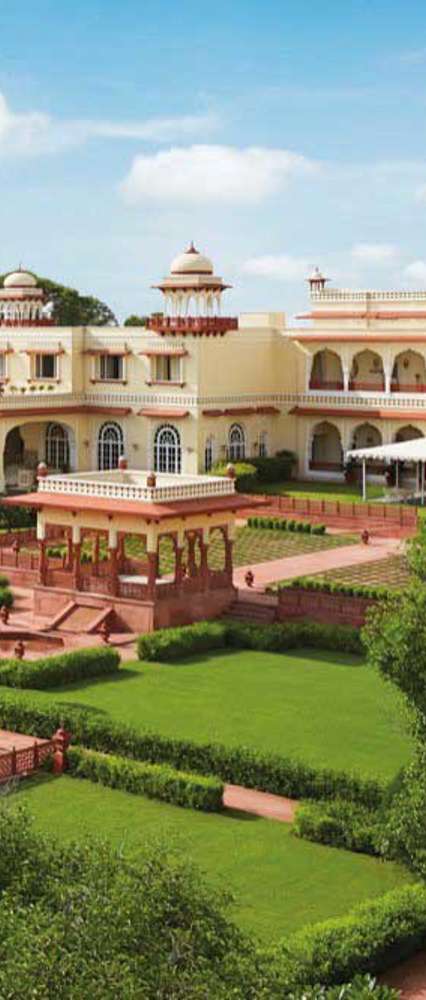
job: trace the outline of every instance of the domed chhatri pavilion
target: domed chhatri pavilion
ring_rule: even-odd
[[[154,286],[162,295],[161,309],[139,327],[56,327],[44,290],[30,271],[19,269],[7,274],[0,292],[0,493],[34,488],[38,462],[46,462],[49,473],[107,471],[117,468],[120,455],[125,455],[129,469],[151,469],[160,474],[187,475],[209,472],[216,463],[270,456],[285,448],[297,454],[299,478],[343,479],[347,452],[426,436],[426,291],[359,291],[334,289],[319,268],[312,269],[307,281],[311,308],[299,316],[305,323],[288,325],[283,311],[234,314],[222,307],[231,287],[216,272],[211,258],[192,244],[174,258],[165,277]],[[383,483],[385,467],[377,459],[368,471]]]
[[[21,268],[7,274],[4,279],[3,286],[0,290],[0,326],[45,326],[52,325],[53,321],[50,316],[50,311],[44,290],[38,286],[36,277],[31,273]]]

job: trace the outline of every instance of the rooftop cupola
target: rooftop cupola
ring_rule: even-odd
[[[171,332],[196,332],[200,334],[215,333],[222,333],[229,329],[236,328],[238,324],[236,318],[226,318],[221,316],[221,298],[223,291],[231,287],[224,283],[223,279],[215,274],[212,260],[197,250],[192,241],[188,248],[173,259],[169,273],[162,281],[153,286],[161,291],[164,297],[164,311],[161,317],[151,317],[149,324],[150,328],[162,333]]]
[[[38,286],[37,279],[34,274],[21,268],[6,275],[0,288],[0,326],[14,326],[18,327],[27,326],[43,326],[52,325],[51,310],[44,290]]]
[[[310,276],[306,279],[310,286],[311,293],[322,291],[325,289],[325,285],[331,280],[328,278],[324,277],[318,267],[315,267],[312,272]]]

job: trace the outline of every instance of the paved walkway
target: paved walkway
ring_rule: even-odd
[[[416,955],[392,968],[379,977],[379,980],[400,991],[401,1000],[426,1000],[426,952],[422,951]]]
[[[254,572],[254,589],[262,589],[265,585],[282,580],[318,573],[323,573],[329,570],[380,560],[403,551],[403,543],[400,539],[390,538],[376,538],[367,545],[359,543],[332,549],[315,552],[293,557],[286,557],[276,560],[239,567],[234,570],[234,584],[239,588],[247,587],[244,577],[249,568]]]
[[[233,809],[253,814],[262,817],[288,823],[293,821],[298,803],[293,800],[277,795],[262,792],[235,785],[227,784],[224,791],[223,803],[226,808]]]

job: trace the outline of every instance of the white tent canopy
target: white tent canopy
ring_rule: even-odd
[[[362,483],[363,499],[366,500],[366,466],[368,461],[395,462],[409,462],[417,464],[417,483],[416,492],[420,494],[422,503],[424,504],[425,492],[426,438],[421,437],[386,445],[381,445],[349,450],[346,454],[346,459],[362,460]],[[398,464],[396,470],[396,486],[398,486]]]
[[[386,445],[371,446],[364,448],[349,450],[346,454],[347,458],[383,461],[387,462],[396,461],[421,462],[426,462],[426,438],[422,437]]]

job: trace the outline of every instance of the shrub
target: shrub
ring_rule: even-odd
[[[5,576],[0,574],[0,589],[4,589],[9,587],[9,579]]]
[[[0,586],[0,607],[7,606],[5,607],[10,608],[13,606],[14,600],[13,594],[11,590],[6,586]]]
[[[118,671],[120,664],[120,657],[117,650],[107,647],[87,649],[80,649],[73,652],[56,655],[33,661],[28,661],[9,659],[0,661],[0,685],[19,688],[47,689],[72,683],[77,680],[110,674]]]
[[[226,645],[226,624],[219,622],[200,622],[193,625],[167,629],[162,629],[152,633],[141,635],[138,640],[137,649],[139,658],[147,660],[172,661],[175,659],[214,649],[221,648]]]
[[[298,807],[292,831],[298,836],[316,842],[357,852],[375,855],[380,854],[379,843],[379,828],[380,822],[378,814],[358,804],[342,800],[331,800],[327,802],[305,803]]]
[[[273,483],[289,479],[294,465],[297,461],[296,456],[291,452],[283,451],[274,456],[256,457],[249,459],[250,463],[256,468],[258,477],[259,483]]]
[[[124,757],[101,753],[79,747],[71,747],[68,752],[69,774],[79,778],[85,778],[113,788],[119,788],[133,794],[142,795],[172,803],[179,806],[207,811],[220,811],[222,807],[223,791],[223,784],[218,778],[197,775],[177,770],[166,764],[155,764],[132,760]]]
[[[379,898],[361,904],[348,915],[306,927],[283,941],[277,949],[283,961],[283,972],[292,989],[319,982],[325,986],[344,982],[361,972],[380,972],[419,950],[424,944],[426,936],[426,888],[420,884],[413,884],[392,891]]]
[[[399,592],[384,585],[370,585],[342,582],[344,581],[325,579],[319,576],[310,577],[306,576],[270,585],[267,589],[268,592],[277,592],[290,586],[293,588],[316,591],[326,593],[332,593],[378,600],[389,599]]]
[[[372,809],[377,807],[382,800],[385,789],[381,782],[344,772],[312,767],[293,758],[286,758],[276,754],[264,754],[246,747],[227,747],[217,743],[199,744],[192,741],[169,738],[149,731],[139,732],[92,711],[75,708],[60,702],[32,703],[26,698],[3,690],[0,694],[0,724],[8,729],[50,738],[62,718],[76,742],[94,750],[152,763],[167,763],[180,770],[207,775],[217,775],[224,781],[295,798],[346,798],[363,804]]]
[[[235,471],[235,483],[237,491],[242,492],[245,490],[255,491],[258,481],[258,472],[254,465],[249,462],[221,462],[214,465],[211,471],[212,475],[227,476],[227,468],[229,464],[233,464]]]

